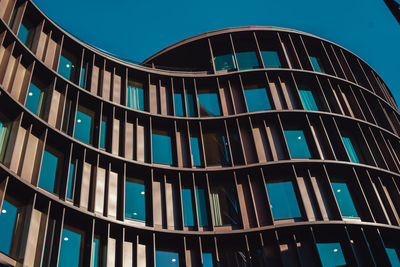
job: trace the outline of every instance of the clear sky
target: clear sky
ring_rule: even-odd
[[[205,0],[199,1],[177,0],[162,1],[150,0],[141,1],[129,0],[34,0],[41,10],[62,27],[80,39],[93,45],[119,56],[137,61],[142,61],[165,47],[188,37],[209,31],[230,27],[255,25],[264,26],[275,26],[295,29],[313,34],[334,42],[348,49],[358,55],[374,68],[388,85],[400,106],[400,26],[382,0],[337,0],[333,1],[319,0],[249,0],[245,1],[231,0]]]

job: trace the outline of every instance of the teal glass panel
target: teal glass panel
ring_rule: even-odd
[[[222,142],[223,150],[222,148],[223,154],[223,165],[229,165],[230,163],[230,158],[228,150],[229,150],[228,145],[228,143],[226,137],[223,135],[221,135]]]
[[[310,154],[306,140],[304,134],[302,130],[285,130],[284,132],[285,136],[288,146],[290,152],[291,158],[311,158],[311,154]]]
[[[323,267],[344,266],[346,265],[346,263],[341,247],[340,243],[317,243],[316,245],[322,264]]]
[[[332,182],[331,184],[338,204],[341,212],[342,216],[347,217],[353,217],[357,218],[359,217],[354,204],[353,200],[349,191],[346,183],[344,182]]]
[[[42,163],[39,180],[39,187],[40,187],[50,192],[54,193],[54,189],[57,170],[58,158],[57,156],[53,154],[46,150],[44,150],[43,158],[42,159]]]
[[[43,94],[44,94],[42,90],[38,88],[35,84],[31,83],[28,91],[28,95],[27,96],[25,105],[28,110],[37,115],[40,115],[41,106],[43,101]]]
[[[240,225],[240,219],[238,202],[236,197],[236,193],[233,187],[228,185],[221,185],[217,186],[212,186],[210,194],[211,210],[213,216],[214,226],[235,225]]]
[[[355,149],[352,143],[350,138],[348,137],[342,136],[342,140],[346,149],[346,150],[351,162],[357,163],[361,163],[360,162]]]
[[[252,51],[249,51],[245,52],[238,52],[236,53],[236,57],[238,62],[239,70],[254,69],[256,69],[260,67],[256,53],[257,52]]]
[[[142,182],[138,182],[127,180],[125,186],[125,218],[130,219],[142,221],[146,221],[146,214],[145,191],[145,186]]]
[[[186,99],[187,115],[190,117],[195,117],[196,115],[194,101],[194,97],[192,93],[187,90],[186,91]]]
[[[184,225],[187,226],[194,226],[193,206],[192,202],[192,198],[191,189],[185,188],[183,188],[182,191],[182,201],[183,207],[184,221]]]
[[[72,193],[74,181],[75,171],[75,164],[71,162],[69,170],[69,174],[67,184],[67,191],[66,196],[68,199],[72,199]]]
[[[319,72],[324,73],[325,72],[321,62],[319,58],[310,56],[311,57],[309,57],[312,64],[313,68],[316,72]]]
[[[92,120],[92,116],[89,115],[79,110],[77,112],[76,119],[74,135],[74,139],[75,138],[90,145],[91,142],[91,138]]]
[[[9,201],[4,200],[3,203],[0,215],[0,251],[7,255],[10,255],[10,251],[11,245],[13,238],[13,234],[16,221],[17,217],[18,210],[15,206],[8,202]]]
[[[283,219],[296,218],[301,217],[301,214],[292,182],[287,180],[286,182],[282,182],[268,183],[266,184],[269,199],[273,216],[275,220]]]
[[[64,228],[62,232],[61,246],[60,249],[59,262],[58,267],[79,267],[80,254],[81,246],[81,234],[75,232]]]
[[[265,68],[280,68],[282,67],[281,64],[279,57],[278,52],[274,51],[261,51],[261,54]]]
[[[179,254],[175,252],[166,251],[156,250],[156,267],[178,267],[179,265]]]
[[[144,111],[144,90],[141,88],[129,85],[128,84],[127,91],[127,107],[128,107],[139,110]]]
[[[248,109],[249,112],[252,112],[266,110],[271,110],[271,107],[267,93],[266,88],[257,88],[255,89],[245,89],[244,91]]]
[[[212,253],[203,252],[202,254],[203,260],[203,267],[213,267],[213,262]]]
[[[27,44],[29,33],[29,29],[23,24],[21,24],[20,27],[18,34],[18,37],[26,46]]]
[[[70,80],[71,76],[72,66],[72,62],[62,55],[61,54],[58,69],[58,73],[62,76],[68,80]]]
[[[200,93],[199,91],[198,96],[198,97],[200,108],[200,116],[221,116],[221,111],[219,102],[219,98],[216,92],[204,92]]]
[[[172,152],[171,141],[171,137],[166,135],[156,134],[152,133],[152,140],[153,162],[156,163],[170,165],[174,164],[173,163]]]
[[[316,102],[312,91],[310,90],[308,90],[300,89],[299,92],[301,100],[303,104],[305,110],[307,110],[318,111],[319,109]]]
[[[199,226],[206,227],[208,226],[208,219],[206,201],[205,190],[201,188],[196,187],[197,206],[198,208]]]
[[[225,70],[231,70],[236,69],[236,66],[234,61],[233,54],[228,54],[224,55],[218,56],[214,58],[214,62],[216,71]]]
[[[183,94],[181,93],[174,93],[174,100],[175,112],[175,116],[184,116],[183,101]]]
[[[385,248],[387,255],[392,266],[393,267],[400,267],[400,261],[397,253],[395,248]]]
[[[192,156],[193,166],[202,166],[200,154],[200,149],[199,138],[197,137],[190,137],[190,141]]]
[[[99,238],[95,237],[93,240],[92,247],[91,267],[98,267],[99,265],[99,248],[100,242]]]
[[[87,68],[83,67],[81,69],[80,85],[80,87],[84,88],[85,82],[86,69]]]
[[[100,147],[101,149],[105,149],[106,135],[106,121],[104,120],[101,121],[100,130]]]

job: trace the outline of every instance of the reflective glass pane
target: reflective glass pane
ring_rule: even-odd
[[[350,138],[351,137],[348,137],[342,136],[342,140],[346,149],[346,150],[351,162],[360,163],[360,162],[355,149]]]
[[[25,44],[27,45],[28,38],[29,34],[29,29],[23,24],[21,24],[20,27],[18,34],[18,38]]]
[[[101,121],[100,130],[100,147],[101,149],[105,149],[106,133],[106,121],[104,119]]]
[[[194,97],[191,91],[187,90],[186,89],[185,95],[186,93],[186,99],[187,115],[190,117],[195,117],[196,115],[194,103]]]
[[[324,73],[325,72],[322,64],[320,59],[319,58],[310,56],[311,57],[309,57],[312,64],[313,68],[316,72],[319,72]]]
[[[201,92],[199,91],[198,95],[198,99],[200,107],[200,116],[219,116],[221,115],[221,111],[220,107],[218,93],[209,91],[205,92]]]
[[[52,153],[47,150],[44,150],[43,158],[42,159],[42,163],[39,180],[39,187],[40,187],[50,192],[54,193],[54,189],[56,177],[58,161],[58,157]]]
[[[230,166],[230,158],[228,144],[224,135],[217,133],[204,133],[204,148],[206,156],[207,165],[211,166],[215,165]]]
[[[127,107],[129,107],[135,109],[144,111],[144,92],[143,88],[139,87],[138,88],[139,84],[137,83],[134,84],[137,86],[129,85],[128,83],[127,90]]]
[[[231,70],[236,69],[236,66],[234,61],[233,54],[225,54],[227,55],[223,55],[215,57],[214,58],[214,62],[216,71],[225,70]]]
[[[171,137],[167,135],[153,133],[152,136],[152,140],[153,162],[156,163],[170,165],[174,164],[173,163],[172,152],[171,141]]]
[[[145,187],[144,182],[136,179],[131,179],[126,181],[125,188],[125,218],[143,221],[146,221],[146,215],[145,194]]]
[[[338,204],[341,212],[342,216],[347,217],[359,217],[355,207],[354,204],[353,200],[349,191],[346,183],[344,182],[332,182],[331,184]]]
[[[281,64],[279,57],[278,52],[274,51],[261,51],[261,54],[265,68],[280,68],[282,67]]]
[[[299,92],[305,111],[306,110],[318,111],[319,110],[316,102],[312,91],[310,90],[308,90],[300,89]]]
[[[267,93],[266,88],[257,88],[253,89],[245,89],[244,91],[248,109],[249,112],[260,111],[265,110],[269,110],[272,108],[271,107]]]
[[[85,82],[86,69],[87,68],[83,67],[81,69],[80,85],[80,87],[84,88]]]
[[[259,68],[259,64],[256,52],[252,51],[247,51],[249,52],[238,52],[236,53],[236,57],[238,62],[239,70],[254,69],[255,69]]]
[[[71,162],[69,170],[69,174],[67,184],[67,191],[66,196],[68,199],[72,199],[72,191],[74,182],[75,172],[75,164]]]
[[[3,203],[0,215],[0,251],[7,255],[10,255],[10,250],[13,237],[13,234],[16,221],[17,217],[18,210],[15,206],[8,202],[9,201],[4,200]]]
[[[193,166],[202,166],[200,154],[200,149],[199,138],[197,137],[190,137],[190,141],[191,149],[192,156]]]
[[[203,261],[203,267],[213,267],[213,262],[212,253],[208,253],[204,252],[202,253]]]
[[[239,208],[236,196],[236,193],[233,186],[226,185],[211,186],[210,190],[211,190],[210,194],[211,204],[211,210],[213,214],[214,226],[232,225],[239,225],[240,221]]]
[[[31,83],[28,91],[28,95],[27,96],[25,105],[28,110],[37,115],[40,115],[40,112],[43,100],[44,92],[38,87],[35,84]]]
[[[5,122],[1,122],[0,120],[0,161],[3,161],[4,156],[8,141],[9,132],[9,128],[7,123]]]
[[[93,116],[89,115],[89,114],[82,111],[83,110],[78,110],[77,112],[76,119],[74,135],[74,139],[75,138],[90,145],[91,142],[91,133]]]
[[[81,241],[82,236],[78,233],[68,229],[64,228],[62,232],[61,246],[60,249],[59,262],[58,267],[78,267],[80,259]]]
[[[299,207],[296,195],[291,181],[282,182],[268,183],[266,184],[269,199],[273,216],[275,220],[283,219],[296,218],[301,217],[301,213]]]
[[[173,252],[167,251],[156,250],[156,267],[178,267],[179,265],[179,255],[177,252]]]
[[[346,263],[341,247],[340,243],[317,243],[316,245],[318,250],[319,256],[321,260],[322,264],[323,267],[344,266],[346,265]]]
[[[72,62],[68,59],[62,55],[61,54],[58,69],[58,73],[65,78],[69,80],[70,80],[71,76],[72,66],[73,68]]]
[[[302,130],[285,130],[284,132],[285,136],[288,146],[290,152],[291,158],[311,158],[311,154],[310,154],[306,140],[304,134]]]
[[[174,100],[175,112],[175,116],[184,116],[183,103],[183,94],[181,93],[174,93]]]
[[[205,193],[204,189],[196,187],[196,192],[197,202],[199,221],[199,226],[206,227],[208,226],[208,217],[207,213],[206,200]]]
[[[395,248],[385,248],[387,254],[390,262],[392,266],[393,267],[400,267],[400,261],[397,253]]]
[[[92,252],[91,267],[95,267],[99,266],[99,248],[100,242],[99,238],[95,237],[93,240],[92,247]]]
[[[187,188],[183,188],[182,191],[182,199],[184,218],[184,225],[187,226],[194,226],[193,206],[192,201],[191,189]]]

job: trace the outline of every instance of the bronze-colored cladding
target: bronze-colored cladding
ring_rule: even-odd
[[[195,36],[166,48],[140,64],[133,64],[95,50],[64,31],[45,16],[30,0],[0,0],[0,119],[8,121],[10,130],[7,147],[0,155],[3,159],[0,170],[0,203],[10,201],[21,207],[21,227],[16,229],[11,258],[0,252],[0,262],[29,266],[56,266],[58,259],[63,226],[84,235],[80,261],[82,266],[91,266],[92,240],[100,237],[101,265],[136,266],[154,266],[156,249],[178,252],[181,266],[200,266],[205,260],[205,253],[212,253],[214,266],[321,265],[315,242],[340,242],[347,265],[390,265],[384,249],[398,246],[400,218],[400,114],[392,95],[382,80],[366,63],[344,48],[318,37],[292,30],[269,27],[245,27],[226,29]],[[275,220],[266,186],[269,181],[291,181],[302,217]],[[125,180],[144,185],[146,222],[125,218]],[[38,187],[43,154],[46,149],[58,155],[63,167],[58,169],[54,194]],[[213,58],[229,52],[238,67],[238,53],[250,50],[256,54],[259,67],[251,70],[217,70]],[[330,182],[347,181],[359,218],[343,217]],[[311,155],[310,159],[292,158],[284,131],[289,129],[303,129]],[[171,137],[172,166],[155,163],[151,152],[158,149],[152,141],[153,132]],[[78,109],[83,110],[93,118],[90,145],[74,139],[75,115]],[[245,90],[266,88],[272,110],[250,112]],[[38,116],[24,107],[31,80],[40,86],[46,96]],[[221,117],[207,117],[204,107],[197,101],[198,93],[215,91],[219,102]],[[362,158],[362,163],[351,163],[342,139],[345,132],[356,136]],[[144,111],[127,108],[127,86],[144,88]],[[307,110],[298,91],[310,88],[318,100],[319,111]],[[57,73],[61,54],[69,58],[75,70],[69,81]],[[193,225],[185,225],[183,192],[182,188],[190,191],[193,210]],[[277,50],[281,68],[268,68],[261,51]],[[28,23],[33,33],[29,42],[25,45],[17,37],[22,23]],[[218,213],[215,205],[222,193],[231,197],[220,201],[221,207],[229,207],[229,201],[236,203],[234,211]],[[177,116],[175,108],[175,92],[182,96],[182,116]],[[319,58],[325,73],[315,72],[310,56]],[[72,187],[72,200],[67,197],[67,178],[70,173],[75,178]],[[102,121],[106,121],[104,149],[100,148]],[[191,155],[199,150],[200,167]],[[198,148],[192,147],[191,137],[198,139]],[[75,163],[75,171],[69,168],[70,163]]]

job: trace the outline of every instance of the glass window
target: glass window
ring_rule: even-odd
[[[291,157],[292,158],[311,158],[311,154],[310,154],[306,140],[304,134],[302,130],[285,130],[284,132],[285,136],[288,146]]]
[[[137,179],[130,179],[132,178],[126,180],[125,189],[125,218],[130,219],[142,221],[146,221],[146,217],[145,188],[144,181]]]
[[[171,165],[173,164],[172,151],[171,137],[169,136],[164,132],[153,130],[152,139],[153,162],[156,163],[162,164]]]
[[[395,248],[385,248],[387,255],[392,266],[393,267],[398,267],[400,266],[400,262],[399,257]]]
[[[239,69],[240,70],[252,69],[256,69],[260,67],[256,53],[257,52],[251,51],[247,51],[249,52],[237,52],[236,55],[238,63]]]
[[[99,251],[100,241],[99,237],[94,237],[92,245],[92,252],[91,263],[91,267],[98,267],[99,265]]]
[[[18,208],[9,202],[5,200],[4,199],[0,215],[0,251],[7,255],[10,255],[11,247],[13,239],[13,234],[15,230],[16,225],[18,216]]]
[[[38,86],[31,82],[29,88],[28,93],[25,104],[26,108],[36,115],[40,116],[41,110],[44,100],[44,91],[38,87]]]
[[[182,188],[182,201],[183,207],[184,221],[184,225],[187,226],[194,226],[193,206],[192,199],[192,190],[189,188]]]
[[[223,55],[214,57],[214,62],[216,71],[225,70],[232,70],[236,69],[236,65],[234,59],[233,54],[225,54],[227,55]]]
[[[342,140],[346,149],[346,150],[351,162],[358,163],[360,163],[360,161],[356,152],[355,147],[354,147],[352,142],[350,138],[351,137],[343,136],[342,135]]]
[[[261,51],[261,54],[265,68],[282,68],[278,53],[277,51]]]
[[[0,161],[3,161],[5,154],[7,146],[10,130],[10,123],[6,122],[8,121],[0,115]]]
[[[85,86],[85,81],[86,69],[87,68],[83,67],[81,69],[80,85],[80,87],[84,88]]]
[[[30,47],[32,43],[35,31],[35,28],[30,25],[31,24],[26,21],[23,21],[20,26],[17,37],[28,47]]]
[[[179,255],[177,252],[165,251],[160,250],[156,250],[156,267],[178,267],[179,265]]]
[[[55,193],[55,189],[57,172],[59,161],[59,157],[55,155],[56,153],[47,147],[46,148],[43,154],[38,186],[50,192]]]
[[[313,57],[311,56],[309,57],[312,64],[314,70],[317,72],[325,73],[321,60],[317,57]]]
[[[79,140],[88,144],[91,144],[92,138],[91,134],[93,127],[93,121],[94,113],[85,108],[80,106],[79,106],[77,111],[76,118],[74,137],[75,138]]]
[[[229,166],[231,161],[230,160],[229,149],[227,141],[225,136],[219,133],[204,133],[204,148],[206,156],[207,165],[211,166],[220,165],[225,166]]]
[[[299,89],[299,94],[305,110],[307,110],[318,111],[319,109],[312,91],[311,90],[303,89]]]
[[[187,89],[186,89],[185,93],[186,95],[186,99],[187,115],[190,117],[195,117],[196,115],[194,101],[194,96],[192,92]]]
[[[174,100],[175,112],[175,116],[184,116],[183,101],[183,94],[178,92],[174,92]]]
[[[297,218],[301,217],[301,213],[299,207],[296,195],[291,181],[287,181],[283,182],[267,182],[266,186],[270,203],[271,208],[274,220]]]
[[[317,243],[316,245],[322,264],[323,267],[338,266],[345,266],[346,262],[342,251],[340,243]]]
[[[199,222],[199,226],[203,227],[207,227],[208,225],[208,219],[206,201],[205,190],[196,186],[196,191],[197,203]]]
[[[199,139],[200,138],[191,136],[190,138],[190,142],[191,148],[192,158],[193,166],[202,166],[200,154],[200,146]]]
[[[357,212],[352,198],[346,183],[344,182],[331,182],[332,188],[334,192],[335,196],[341,212],[342,216],[347,217],[354,217],[358,218],[359,217]]]
[[[106,137],[106,125],[107,127],[106,119],[104,116],[101,122],[100,129],[100,144],[99,144],[101,149],[105,149]]]
[[[213,260],[212,253],[207,252],[203,252],[202,254],[203,260],[203,267],[211,267],[215,266],[213,264]]]
[[[71,199],[72,199],[73,195],[73,191],[75,176],[75,164],[71,162],[69,170],[69,174],[67,183],[67,187],[66,198]]]
[[[144,111],[144,93],[143,84],[136,82],[129,81],[128,83],[127,90],[127,107],[129,107],[135,109]]]
[[[80,255],[82,240],[82,234],[64,227],[62,231],[62,235],[58,267],[78,267],[80,263]]]
[[[58,69],[58,73],[65,78],[69,80],[70,80],[71,76],[72,69],[75,67],[69,59],[62,54],[60,57],[60,59]]]
[[[271,107],[269,99],[267,93],[266,88],[251,88],[247,89],[247,87],[244,91],[245,96],[247,104],[248,110],[250,112],[260,111],[265,110],[271,110]]]
[[[200,116],[221,116],[221,110],[220,106],[219,99],[217,92],[209,90],[199,90],[198,95],[198,99],[200,107]]]
[[[237,201],[236,194],[234,187],[230,185],[225,184],[221,185],[212,185],[210,189],[211,199],[211,210],[213,214],[214,226],[232,225],[240,225],[239,205]]]

